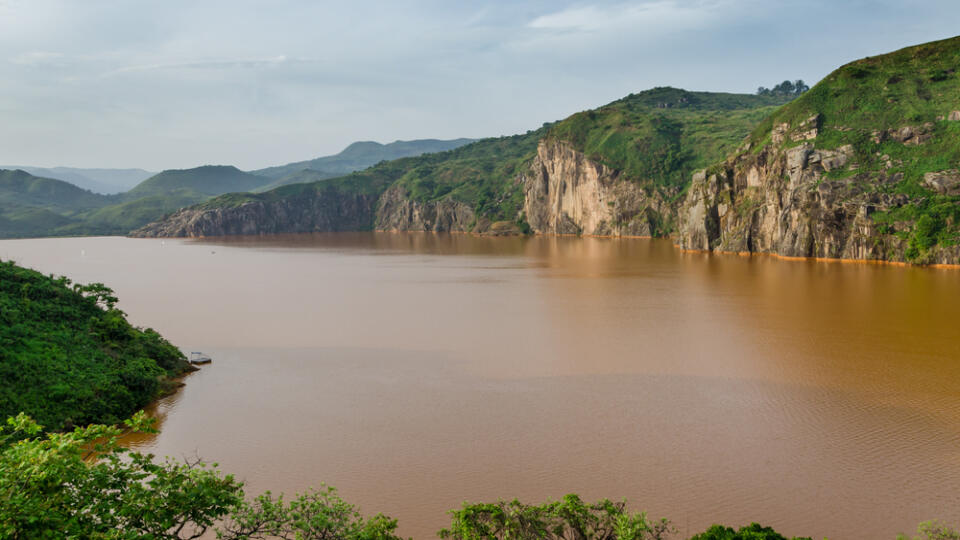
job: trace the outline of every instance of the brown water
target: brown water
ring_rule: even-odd
[[[960,271],[683,254],[664,241],[560,238],[496,239],[424,234],[338,234],[191,241],[84,238],[0,242],[0,257],[84,282],[101,281],[114,288],[134,323],[155,328],[184,349],[208,352],[216,362],[188,378],[185,389],[158,405],[162,434],[133,442],[160,454],[202,456],[247,480],[250,490],[296,491],[327,481],[367,512],[381,511],[400,519],[402,533],[425,539],[449,522],[444,512],[463,502],[517,497],[533,502],[575,491],[588,498],[627,498],[632,508],[672,519],[683,535],[717,522],[743,524],[755,519],[787,533],[844,539],[891,538],[930,517],[957,521],[960,502]]]

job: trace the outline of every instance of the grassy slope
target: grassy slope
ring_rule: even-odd
[[[899,192],[910,196],[910,202],[899,209],[873,215],[874,220],[884,225],[896,222],[913,222],[912,232],[896,233],[912,242],[908,257],[921,261],[925,251],[937,244],[953,245],[960,241],[960,197],[939,195],[922,187],[924,173],[960,168],[960,122],[951,122],[945,119],[951,111],[960,109],[960,37],[907,48],[888,54],[855,61],[836,70],[801,97],[771,115],[752,132],[751,139],[756,149],[770,142],[770,131],[774,124],[788,123],[794,126],[816,114],[820,115],[820,130],[815,142],[816,148],[833,149],[849,143],[853,146],[859,168],[855,171],[863,189]],[[907,126],[918,127],[932,122],[932,139],[920,145],[908,146],[894,140],[874,141],[874,133]],[[903,172],[903,180],[894,184],[874,181],[879,177]],[[886,169],[887,155],[895,167]]]
[[[26,206],[45,209],[59,213],[73,213],[84,210],[102,207],[114,200],[109,197],[87,191],[64,181],[34,176],[22,170],[0,170],[0,204],[15,206]]]
[[[189,367],[181,352],[153,331],[136,329],[127,322],[122,312],[98,305],[96,297],[78,292],[65,278],[55,279],[7,262],[0,262],[0,418],[26,412],[50,429],[60,429],[71,424],[115,423],[146,405],[168,385],[166,378],[181,373]]]
[[[64,234],[64,231],[77,226],[82,222],[82,214],[95,211],[116,201],[116,197],[96,194],[60,180],[37,177],[20,170],[0,170],[0,237],[21,237]]]
[[[380,194],[395,182],[407,189],[413,199],[420,201],[430,201],[449,196],[472,205],[486,215],[499,219],[513,219],[522,204],[522,188],[514,180],[523,163],[529,162],[535,153],[537,141],[545,134],[545,129],[523,135],[485,139],[448,151],[381,162],[366,170],[339,177],[302,184],[291,184],[262,193],[230,193],[198,205],[202,208],[231,207],[253,200],[266,201],[298,196],[311,189],[318,192],[331,189],[344,193]]]
[[[109,196],[96,194],[59,180],[36,177],[22,171],[0,171],[0,237],[52,236],[106,234],[123,234],[183,207],[207,200],[212,196],[232,191],[246,191],[265,183],[264,178],[242,172],[233,167],[206,166],[193,169],[164,171],[146,180],[125,194]]]
[[[570,142],[589,157],[623,173],[627,179],[649,186],[682,188],[689,183],[692,172],[722,158],[735,149],[757,124],[788,99],[782,97],[700,92],[693,92],[672,88],[657,88],[634,94],[594,110],[578,113],[553,126],[548,136]]]

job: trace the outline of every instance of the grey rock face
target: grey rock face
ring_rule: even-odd
[[[877,212],[897,208],[909,202],[907,195],[866,188],[871,185],[900,182],[903,173],[858,174],[852,146],[845,146],[832,150],[817,150],[810,141],[796,146],[768,145],[756,153],[740,152],[718,167],[694,175],[687,197],[679,211],[679,230],[676,240],[682,248],[704,250],[769,253],[785,256],[871,260],[905,261],[906,241],[881,229],[871,216]],[[924,184],[939,193],[960,193],[960,173],[953,170],[926,174]],[[929,263],[960,264],[960,247],[937,248]],[[927,131],[904,128],[896,131],[893,138],[905,144],[920,144]],[[774,126],[773,139],[788,140],[786,127]],[[893,224],[894,229],[908,231],[911,223]],[[846,175],[830,177],[828,171],[848,171]]]
[[[960,195],[960,173],[956,169],[944,171],[926,173],[924,176],[923,185],[928,188],[940,194],[947,195]]]
[[[611,236],[650,236],[655,233],[657,223],[672,219],[673,213],[659,196],[649,194],[639,185],[621,178],[619,172],[589,159],[564,141],[545,140],[540,142],[537,155],[524,180],[525,199],[524,214],[534,232],[542,234],[577,234]]]
[[[163,221],[152,223],[130,234],[136,237],[193,237],[235,235],[249,235],[302,232],[323,232],[369,230],[373,222],[376,197],[369,195],[347,195],[330,190],[270,201],[250,201],[235,207],[207,209],[196,207],[182,209]]]
[[[476,221],[474,210],[467,204],[448,198],[437,201],[421,202],[410,200],[405,190],[398,185],[390,188],[382,195],[377,203],[375,229],[382,231],[422,231],[445,232],[463,232],[470,231]]]

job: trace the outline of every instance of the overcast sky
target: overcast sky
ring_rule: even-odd
[[[487,2],[438,1],[176,0],[0,0],[0,163],[41,166],[183,168],[206,164],[232,164],[251,169],[335,153],[352,141],[496,136],[517,133],[650,87],[669,85],[695,90],[750,92],[786,79],[801,78],[812,84],[845,62],[960,33],[960,0],[648,0],[626,1],[507,0]]]

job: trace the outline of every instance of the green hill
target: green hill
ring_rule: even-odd
[[[835,172],[836,176],[857,176],[864,189],[909,197],[907,204],[871,216],[885,230],[911,242],[908,258],[919,259],[935,245],[954,246],[960,241],[960,131],[960,37],[907,48],[888,54],[855,61],[834,71],[805,95],[768,118],[753,131],[752,141],[759,146],[770,143],[771,128],[778,124],[796,125],[808,118],[816,117],[817,135],[814,144],[817,149],[835,149],[851,144],[857,168]],[[912,223],[911,231],[904,230],[903,223]]]
[[[197,198],[204,198],[230,192],[250,191],[265,184],[266,180],[262,177],[241,171],[234,166],[219,166],[209,165],[190,169],[176,170],[167,170],[152,176],[124,194],[124,199],[133,200],[142,197],[178,193],[183,196],[191,192],[196,194]]]
[[[9,237],[47,236],[69,234],[68,230],[83,223],[83,213],[95,211],[117,201],[117,197],[96,194],[60,180],[38,177],[21,170],[0,170],[0,238]],[[164,215],[156,214],[154,218]]]
[[[173,384],[168,379],[191,369],[181,352],[153,331],[134,328],[126,320],[123,313],[112,306],[116,300],[103,285],[78,286],[63,278],[56,279],[8,262],[0,262],[0,417],[10,417],[24,411],[51,430],[92,423],[116,423],[144,406]]]
[[[89,209],[98,208],[110,203],[112,199],[106,196],[90,192],[64,181],[34,176],[22,170],[0,170],[0,204],[41,208],[60,213],[73,213]]]
[[[479,215],[492,221],[513,220],[523,205],[522,185],[516,179],[533,160],[539,141],[547,139],[565,139],[593,159],[622,171],[631,179],[642,184],[680,186],[689,182],[689,174],[698,167],[715,161],[737,146],[756,124],[786,99],[777,97],[697,92],[668,88],[658,88],[629,96],[600,108],[575,114],[561,121],[521,135],[484,139],[450,151],[374,166],[371,170],[392,170],[396,185],[405,188],[412,200],[420,202],[436,201],[447,197],[474,207]]]
[[[382,161],[416,156],[428,153],[443,152],[473,142],[472,139],[461,138],[453,140],[424,139],[407,141],[396,141],[387,145],[371,141],[354,142],[338,154],[290,164],[251,171],[254,174],[272,179],[272,183],[267,186],[267,190],[282,185],[299,182],[296,175],[302,171],[310,171],[325,178],[340,176],[364,169]]]
[[[521,164],[530,160],[535,153],[537,141],[545,134],[545,128],[522,135],[483,139],[452,150],[381,162],[365,170],[338,177],[282,186],[262,193],[234,193],[218,196],[196,207],[207,210],[222,207],[235,207],[247,202],[256,201],[267,202],[302,197],[308,193],[368,194],[379,195],[392,185],[402,186],[410,191],[417,200],[429,201],[449,197],[483,209],[491,215],[500,216],[515,214],[522,203],[522,192],[513,180]],[[308,179],[320,173],[305,171],[303,178]],[[504,193],[510,200],[504,199]]]
[[[757,124],[790,98],[786,97],[686,91],[681,89],[661,87],[628,96],[597,109],[578,113],[553,126],[547,137],[567,141],[590,158],[622,172],[631,180],[647,185],[676,187],[688,184],[692,172],[720,159],[735,149]]]
[[[81,188],[102,194],[114,194],[124,192],[156,173],[151,172],[140,169],[113,169],[91,168],[56,167],[6,166],[0,165],[0,169],[21,169],[35,176],[60,180],[73,184]]]
[[[288,185],[258,194],[230,194],[212,199],[190,210],[209,211],[216,208],[235,208],[245,202],[274,202],[288,198],[302,202],[308,191],[311,197],[334,193],[342,195],[361,191],[378,195],[396,187],[408,201],[428,205],[445,201],[468,207],[476,218],[475,223],[516,222],[521,231],[525,229],[520,213],[525,201],[524,178],[537,154],[538,145],[543,141],[565,140],[594,160],[622,172],[623,177],[651,189],[668,188],[676,199],[678,191],[688,184],[691,171],[717,160],[736,147],[758,122],[789,98],[782,97],[692,92],[670,88],[657,88],[629,96],[594,110],[577,113],[566,119],[520,135],[483,139],[446,151],[381,162],[362,172],[331,178],[321,171],[297,172],[296,181],[312,180],[308,188],[285,189]],[[151,227],[151,234],[168,233],[177,227]],[[279,226],[274,220],[271,231]]]
[[[861,59],[838,68],[796,100],[775,111],[756,126],[743,145],[696,179],[681,215],[687,223],[678,239],[684,248],[769,252],[792,257],[842,258],[948,264],[960,263],[960,73],[960,37],[910,47],[884,55]]]

